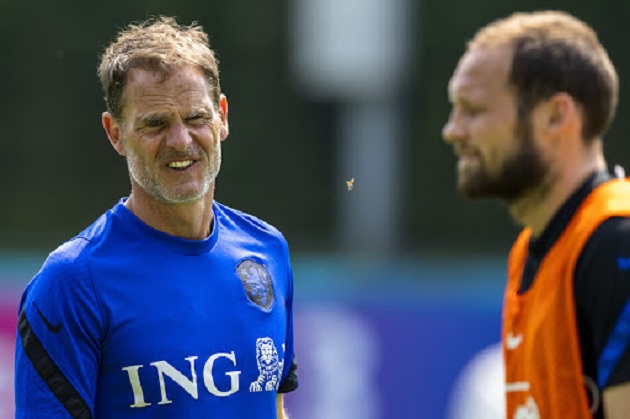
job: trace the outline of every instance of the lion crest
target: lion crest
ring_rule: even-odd
[[[270,391],[274,391],[278,390],[283,369],[284,361],[280,361],[276,347],[272,339],[268,337],[263,338],[258,338],[256,342],[256,355],[259,374],[258,378],[250,384],[250,392]]]
[[[268,272],[265,266],[250,259],[244,259],[236,266],[236,271],[245,289],[248,300],[264,311],[268,312],[272,306],[275,300],[272,281]]]

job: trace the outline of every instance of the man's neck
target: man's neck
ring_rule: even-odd
[[[516,222],[531,229],[533,237],[538,237],[545,229],[553,217],[574,192],[580,187],[592,173],[601,170],[606,170],[606,164],[602,156],[579,165],[574,165],[574,170],[567,171],[563,174],[550,174],[544,183],[513,202],[509,206],[510,213]]]
[[[213,219],[213,207],[214,185],[212,185],[206,196],[193,202],[184,204],[168,204],[159,202],[138,188],[134,188],[125,205],[130,211],[146,224],[157,230],[161,231],[170,235],[191,240],[202,240],[210,236]]]

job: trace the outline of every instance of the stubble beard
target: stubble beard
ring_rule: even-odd
[[[148,194],[161,203],[175,205],[191,203],[201,199],[206,196],[211,186],[215,181],[219,173],[221,164],[221,154],[220,147],[217,147],[209,156],[206,161],[207,169],[203,175],[199,185],[196,189],[179,191],[165,184],[160,178],[160,171],[164,169],[162,164],[156,162],[152,168],[132,153],[127,156],[127,163],[130,176],[134,182]],[[204,160],[201,160],[194,164],[203,164]],[[159,162],[163,159],[158,159]]]

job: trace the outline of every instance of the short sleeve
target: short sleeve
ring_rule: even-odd
[[[576,267],[575,280],[575,287],[578,322],[586,373],[589,369],[599,388],[630,382],[630,218],[615,217],[604,222],[594,233],[586,244]]]
[[[287,393],[298,389],[297,360],[295,354],[294,334],[293,319],[293,274],[287,242],[283,238],[282,243],[287,265],[287,275],[286,284],[287,288],[286,299],[287,327],[287,332],[285,354],[285,366],[283,373],[282,380],[278,391],[281,393]]]
[[[51,254],[40,271],[24,290],[20,304],[16,348],[15,383],[16,418],[90,418],[94,416],[94,400],[100,360],[100,352],[103,333],[99,306],[90,277],[88,265],[81,251],[87,243],[82,239],[76,239],[65,244]]]

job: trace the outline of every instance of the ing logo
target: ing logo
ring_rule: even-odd
[[[258,338],[256,344],[256,355],[259,374],[258,379],[250,384],[250,392],[270,391],[274,391],[278,389],[284,365],[284,361],[279,360],[278,352],[272,339],[268,337],[263,338]]]

